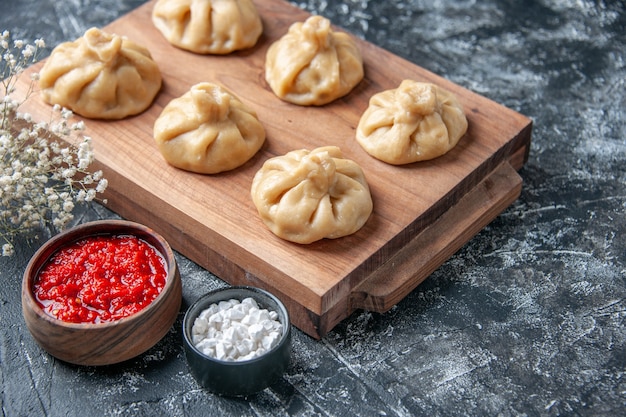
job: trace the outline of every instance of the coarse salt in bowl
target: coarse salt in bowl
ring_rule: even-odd
[[[284,305],[276,296],[259,288],[244,286],[237,286],[213,291],[198,299],[186,312],[183,322],[183,336],[186,356],[190,371],[199,384],[215,393],[228,396],[246,396],[260,391],[274,383],[285,371],[290,361],[291,337],[289,315]]]

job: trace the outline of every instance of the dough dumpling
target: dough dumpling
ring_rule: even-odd
[[[353,161],[343,158],[339,148],[330,146],[311,150],[297,150],[267,160],[254,177],[251,189],[252,199],[264,223],[274,234],[283,239],[297,243],[306,244],[325,238],[337,238],[355,233],[365,224],[373,210],[373,204],[368,185],[361,167]]]
[[[59,44],[52,52],[40,72],[39,86],[43,100],[50,104],[57,104],[87,118],[102,119],[119,119],[140,113],[150,106],[161,87],[162,81],[161,73],[157,65],[146,48],[116,34],[108,34],[96,28],[91,28],[80,38],[75,41]]]
[[[271,45],[266,55],[265,72],[266,80],[276,96],[288,102],[305,106],[326,104],[349,93],[363,78],[364,73],[362,56],[355,41],[347,33],[333,31],[329,20],[320,16],[311,16],[304,22],[296,22],[289,28],[288,33]]]
[[[387,163],[397,165],[432,159],[441,156],[453,148],[467,131],[468,123],[462,107],[452,93],[433,84],[404,80],[397,89],[388,90],[371,96],[369,106],[363,114],[357,127],[356,140],[370,155]]]
[[[153,134],[159,150],[167,162],[176,167],[193,172],[205,174],[213,174],[234,169],[242,165],[255,155],[265,141],[265,129],[258,119],[255,111],[246,106],[233,94],[219,85],[205,82],[194,85],[181,97],[172,100],[164,109],[155,122]]]
[[[234,51],[249,48],[255,45],[263,30],[262,21],[252,0],[158,0],[153,9],[152,20],[154,25],[172,45],[198,54],[227,54]]]

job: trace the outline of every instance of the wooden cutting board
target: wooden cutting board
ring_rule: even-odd
[[[522,182],[516,171],[526,162],[530,144],[531,121],[524,116],[461,87],[363,40],[358,40],[364,59],[366,77],[347,97],[320,108],[295,106],[275,98],[264,79],[265,53],[270,44],[282,36],[293,22],[305,20],[310,14],[281,0],[256,0],[264,25],[264,33],[255,48],[225,56],[200,56],[171,46],[154,27],[150,18],[153,0],[105,27],[106,31],[123,35],[147,47],[163,73],[164,85],[154,104],[141,115],[120,121],[87,120],[87,134],[93,138],[97,165],[108,179],[107,206],[127,219],[148,225],[163,235],[175,249],[232,285],[251,285],[265,288],[278,296],[287,305],[293,324],[313,337],[320,338],[358,308],[382,313],[396,304],[518,197]],[[328,145],[340,146],[344,156],[355,161],[364,169],[374,200],[374,214],[360,231],[348,237],[305,245],[294,244],[277,238],[262,224],[249,195],[252,178],[266,159],[299,148],[311,149]],[[165,105],[200,81],[216,82],[230,89],[255,110],[267,131],[267,142],[258,154],[241,168],[217,175],[200,175],[169,167],[156,148],[152,135],[153,124]],[[355,128],[373,93],[397,87],[403,79],[432,82],[455,93],[464,107],[469,121],[469,131],[453,151],[435,160],[398,167],[386,164],[367,155],[354,139]],[[22,107],[40,120],[47,120],[51,109],[35,95]],[[26,75],[17,88],[23,92],[28,88]],[[29,70],[38,71],[40,62]]]

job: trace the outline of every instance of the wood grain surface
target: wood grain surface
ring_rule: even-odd
[[[451,82],[363,40],[357,39],[364,58],[365,78],[348,96],[322,107],[302,107],[283,102],[272,93],[264,79],[265,54],[270,44],[280,38],[293,22],[305,20],[310,14],[281,0],[258,0],[256,4],[264,22],[264,33],[254,48],[224,56],[197,55],[171,46],[151,23],[150,13],[155,2],[149,2],[104,28],[147,46],[161,70],[165,84],[151,107],[140,115],[119,121],[87,120],[87,134],[93,138],[98,167],[102,168],[110,184],[107,192],[108,206],[125,218],[148,225],[167,238],[172,247],[231,284],[257,285],[277,295],[290,311],[292,323],[313,337],[321,337],[357,307],[383,311],[401,299],[516,198],[522,183],[515,171],[525,164],[530,145],[531,121],[526,117]],[[250,198],[251,179],[266,159],[299,148],[309,149],[334,144],[364,169],[374,199],[374,212],[364,227],[354,235],[334,240],[324,240],[308,245],[293,244],[275,237],[262,223]],[[194,84],[204,81],[215,82],[228,88],[256,111],[267,132],[267,142],[255,157],[235,171],[214,175],[198,175],[169,166],[158,151],[152,136],[153,123],[168,102],[184,93]],[[468,132],[451,152],[435,160],[398,167],[389,165],[370,157],[354,139],[356,126],[372,94],[398,86],[403,79],[432,82],[455,93],[464,107],[469,121]],[[420,250],[424,236],[441,244],[436,255],[419,255],[430,262],[423,268],[408,252]],[[49,117],[50,108],[34,96],[24,107],[37,117]],[[476,221],[467,221],[468,213],[475,213]],[[435,222],[449,211],[444,222]],[[465,195],[473,196],[460,205]],[[379,289],[394,288],[387,294]],[[24,83],[19,86],[24,92],[28,85]]]

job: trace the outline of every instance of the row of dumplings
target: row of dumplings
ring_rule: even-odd
[[[254,177],[251,192],[252,199],[263,221],[273,233],[282,238],[297,243],[309,243],[325,238],[337,238],[354,233],[365,224],[373,209],[371,194],[362,169],[353,161],[343,158],[338,147],[328,146],[310,150],[297,150],[266,161]],[[146,48],[126,38],[91,28],[78,40],[57,46],[41,70],[39,82],[44,101],[66,107],[87,118],[119,119],[140,113],[150,106],[162,86],[161,72]],[[217,84],[202,82],[191,87],[189,91],[167,104],[155,122],[153,133],[158,149],[168,163],[181,169],[210,175],[240,167],[256,154],[265,141],[265,130],[254,110],[245,105],[234,93]],[[373,95],[357,127],[356,140],[372,156],[391,164],[404,164],[438,157],[454,147],[467,129],[467,120],[454,95],[433,84],[405,80],[397,88]],[[297,105],[323,105],[349,93],[364,77],[363,61],[356,43],[349,35],[332,30],[329,20],[319,16],[312,16],[304,22],[294,23],[283,37],[270,46],[266,56],[265,77],[272,90],[279,98]],[[208,0],[158,0],[151,15],[155,25],[172,45],[192,52],[206,54],[224,54],[254,46],[262,32],[262,22],[251,0],[214,1]]]
[[[61,44],[55,48],[41,71],[39,83],[44,101],[61,105],[85,117],[103,119],[120,119],[140,113],[150,106],[162,86],[161,71],[146,47],[121,36],[106,33],[97,28],[91,28],[78,40]],[[295,22],[282,38],[272,44],[267,52],[265,68],[266,80],[275,94],[283,100],[300,105],[323,105],[347,94],[361,81],[364,75],[362,57],[354,40],[348,34],[332,31],[329,20],[319,16],[312,16],[304,22]],[[263,30],[261,19],[252,0],[190,0],[158,0],[153,7],[152,19],[155,26],[172,45],[198,54],[226,54],[254,46]]]

